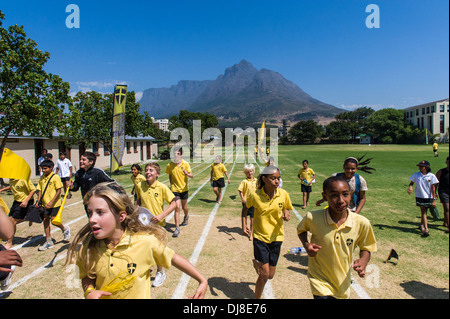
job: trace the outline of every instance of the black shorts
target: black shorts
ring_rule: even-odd
[[[433,199],[424,198],[420,198],[416,197],[416,206],[421,206],[426,208],[430,208],[432,207]]]
[[[58,212],[60,207],[57,207],[53,208],[45,209],[44,214],[45,216],[56,217],[56,216]]]
[[[184,191],[186,192],[180,192],[182,193],[177,192],[173,192],[173,194],[177,197],[178,197],[182,200],[187,200],[189,196],[188,193],[188,191]]]
[[[307,186],[303,184],[301,184],[301,192],[304,193],[311,193],[312,191],[312,186]]]
[[[254,208],[253,206],[249,208],[246,207],[246,204],[242,204],[243,208],[242,209],[242,217],[250,216],[248,217],[253,218],[254,218]]]
[[[445,192],[440,192],[438,193],[440,200],[441,203],[449,203],[449,193],[444,191]]]
[[[254,254],[254,258],[258,261],[264,264],[269,263],[269,265],[274,267],[277,265],[281,250],[282,242],[277,241],[270,243],[266,243],[255,238],[253,240]]]
[[[10,210],[9,216],[17,220],[24,220],[26,215],[28,211],[28,208],[34,204],[34,199],[31,199],[28,203],[27,207],[24,208],[20,207],[21,202],[15,201],[14,201]]]
[[[217,188],[223,188],[225,187],[225,183],[224,178],[219,178],[221,179],[215,180],[213,181],[211,185],[212,187]]]
[[[70,181],[70,177],[61,177],[61,181],[62,183]]]

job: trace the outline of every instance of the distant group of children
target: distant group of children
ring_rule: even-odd
[[[169,176],[170,188],[157,180],[162,170],[156,162],[147,163],[142,176],[140,165],[132,165],[133,201],[127,194],[124,189],[102,171],[94,167],[95,155],[87,152],[81,156],[80,168],[75,175],[75,181],[67,183],[72,192],[80,189],[89,221],[75,237],[70,246],[66,263],[76,263],[79,268],[85,298],[150,298],[150,286],[159,287],[167,277],[164,269],[173,265],[198,281],[198,286],[192,298],[204,298],[208,282],[191,263],[166,246],[165,220],[170,213],[175,211],[175,229],[172,236],[176,239],[180,234],[180,226],[188,226],[189,216],[188,202],[189,194],[188,180],[194,176],[189,163],[183,160],[182,149],[175,151],[173,161],[167,165],[166,172]],[[376,240],[369,220],[360,214],[366,202],[367,183],[363,177],[355,172],[359,170],[369,173],[375,169],[368,166],[371,159],[350,157],[345,159],[342,173],[334,174],[323,182],[322,199],[316,202],[316,207],[327,201],[327,206],[322,210],[308,212],[297,227],[298,236],[309,257],[308,276],[313,296],[317,299],[349,298],[352,268],[363,278],[372,252],[376,251]],[[281,172],[271,159],[256,178],[255,166],[249,163],[244,166],[245,179],[239,184],[238,190],[242,204],[241,221],[243,234],[252,241],[254,257],[253,264],[258,276],[255,289],[255,298],[261,298],[267,281],[274,277],[284,238],[283,222],[291,219],[290,211],[294,209],[289,194],[282,188]],[[61,201],[60,196],[63,186],[60,178],[53,173],[53,162],[44,159],[41,164],[43,175],[36,189],[28,183],[10,183],[15,197],[10,217],[17,223],[25,219],[26,207],[33,204],[32,198],[35,191],[46,210],[44,224],[47,240],[40,250],[51,248],[53,244],[46,226],[56,214]],[[447,168],[439,171],[436,176],[430,173],[430,164],[424,160],[418,164],[420,171],[412,176],[408,192],[412,194],[412,186],[416,184],[416,204],[421,208],[422,220],[420,228],[425,236],[429,235],[425,210],[435,206],[436,192],[435,185],[439,184],[439,196],[444,206],[445,222],[448,231],[448,158]],[[211,166],[210,179],[217,203],[221,205],[222,189],[230,179],[221,157],[217,157]],[[298,173],[303,195],[303,209],[307,208],[316,174],[305,159]],[[139,207],[147,209],[151,213],[150,222],[144,222]],[[70,230],[68,226],[60,225],[65,240],[70,240]],[[151,285],[150,272],[153,267],[157,268],[155,279]],[[353,254],[357,246],[360,251],[359,259],[353,260]],[[181,208],[184,212],[184,220],[180,223]],[[48,192],[41,198],[48,182]],[[21,266],[21,260],[15,256],[17,265]],[[9,233],[1,228],[0,236]]]

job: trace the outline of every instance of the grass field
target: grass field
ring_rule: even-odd
[[[421,160],[429,160],[433,173],[445,166],[445,159],[448,155],[448,147],[441,146],[439,157],[434,159],[431,146],[389,145],[317,145],[311,146],[279,146],[278,165],[282,172],[283,186],[290,194],[295,209],[290,222],[285,223],[285,239],[275,277],[268,286],[264,294],[266,298],[287,299],[308,299],[312,297],[306,276],[308,260],[306,256],[287,255],[288,248],[301,245],[296,234],[296,226],[308,210],[315,210],[314,203],[321,198],[321,183],[333,173],[341,172],[344,159],[349,156],[359,156],[367,153],[377,171],[371,175],[362,173],[368,184],[367,201],[362,212],[372,223],[378,243],[378,251],[372,255],[371,267],[366,280],[355,277],[356,285],[351,297],[356,299],[368,296],[375,299],[449,298],[449,240],[441,221],[434,221],[429,217],[430,238],[422,238],[418,229],[420,221],[420,211],[415,205],[413,195],[407,195],[409,178],[417,169],[416,164]],[[172,239],[173,219],[168,217],[169,246],[182,256],[192,260],[209,282],[207,299],[237,299],[252,298],[257,277],[251,263],[253,251],[251,242],[241,234],[240,216],[241,204],[237,189],[241,180],[245,178],[242,168],[244,164],[234,161],[243,154],[241,149],[225,163],[231,175],[231,184],[224,190],[223,203],[218,206],[209,183],[209,163],[191,164],[195,176],[190,182],[190,222],[187,227],[183,227],[179,238]],[[0,294],[1,298],[40,298],[44,299],[63,298],[81,299],[83,295],[73,267],[63,268],[68,243],[62,241],[63,236],[58,229],[52,233],[57,243],[53,249],[43,252],[36,250],[44,242],[42,225],[22,223],[18,226],[14,247],[22,257],[24,266],[16,269],[10,290]],[[168,277],[163,286],[152,289],[152,297],[158,299],[175,298],[186,298],[195,291],[196,283],[192,280],[188,280],[174,267],[167,271]],[[302,199],[297,174],[303,159],[307,159],[316,173],[316,179],[311,196],[311,206],[305,210],[301,209]],[[67,201],[63,216],[63,223],[71,226],[72,237],[87,221],[79,193],[74,193],[73,198]],[[124,167],[119,174],[112,176],[131,192],[130,167]],[[391,249],[395,249],[400,256],[398,264],[384,263]],[[9,206],[12,202],[12,195],[1,194]],[[167,174],[161,174],[159,180],[168,184]],[[167,162],[159,162],[164,173]],[[441,217],[443,208],[439,205]]]

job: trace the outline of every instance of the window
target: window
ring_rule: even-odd
[[[431,112],[434,113],[435,113],[435,105],[432,105],[431,108]]]
[[[426,109],[426,113],[429,114],[430,112],[430,107],[427,107]]]
[[[445,133],[445,115],[441,115],[440,118],[440,133]]]
[[[440,106],[440,112],[444,112],[445,110],[445,105],[443,104],[441,105]]]
[[[422,115],[426,114],[425,113],[425,108],[422,108]]]
[[[130,142],[126,142],[126,146],[127,154],[130,154],[131,152],[131,147]]]
[[[92,151],[95,155],[99,156],[99,143],[97,142],[93,142],[92,147]]]
[[[420,115],[419,114],[419,109],[416,109],[416,116]]]

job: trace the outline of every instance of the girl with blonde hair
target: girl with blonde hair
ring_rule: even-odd
[[[158,264],[168,268],[173,265],[198,281],[199,285],[195,293],[191,298],[198,299],[203,299],[207,288],[207,281],[189,261],[182,257],[166,246],[167,239],[165,230],[156,224],[150,223],[141,223],[139,216],[139,211],[133,204],[123,188],[115,183],[99,183],[85,195],[84,202],[87,208],[89,223],[82,228],[76,236],[70,246],[66,264],[75,262],[78,267],[85,298],[90,299],[108,298],[119,299],[146,299],[150,298],[151,281],[150,270]]]

